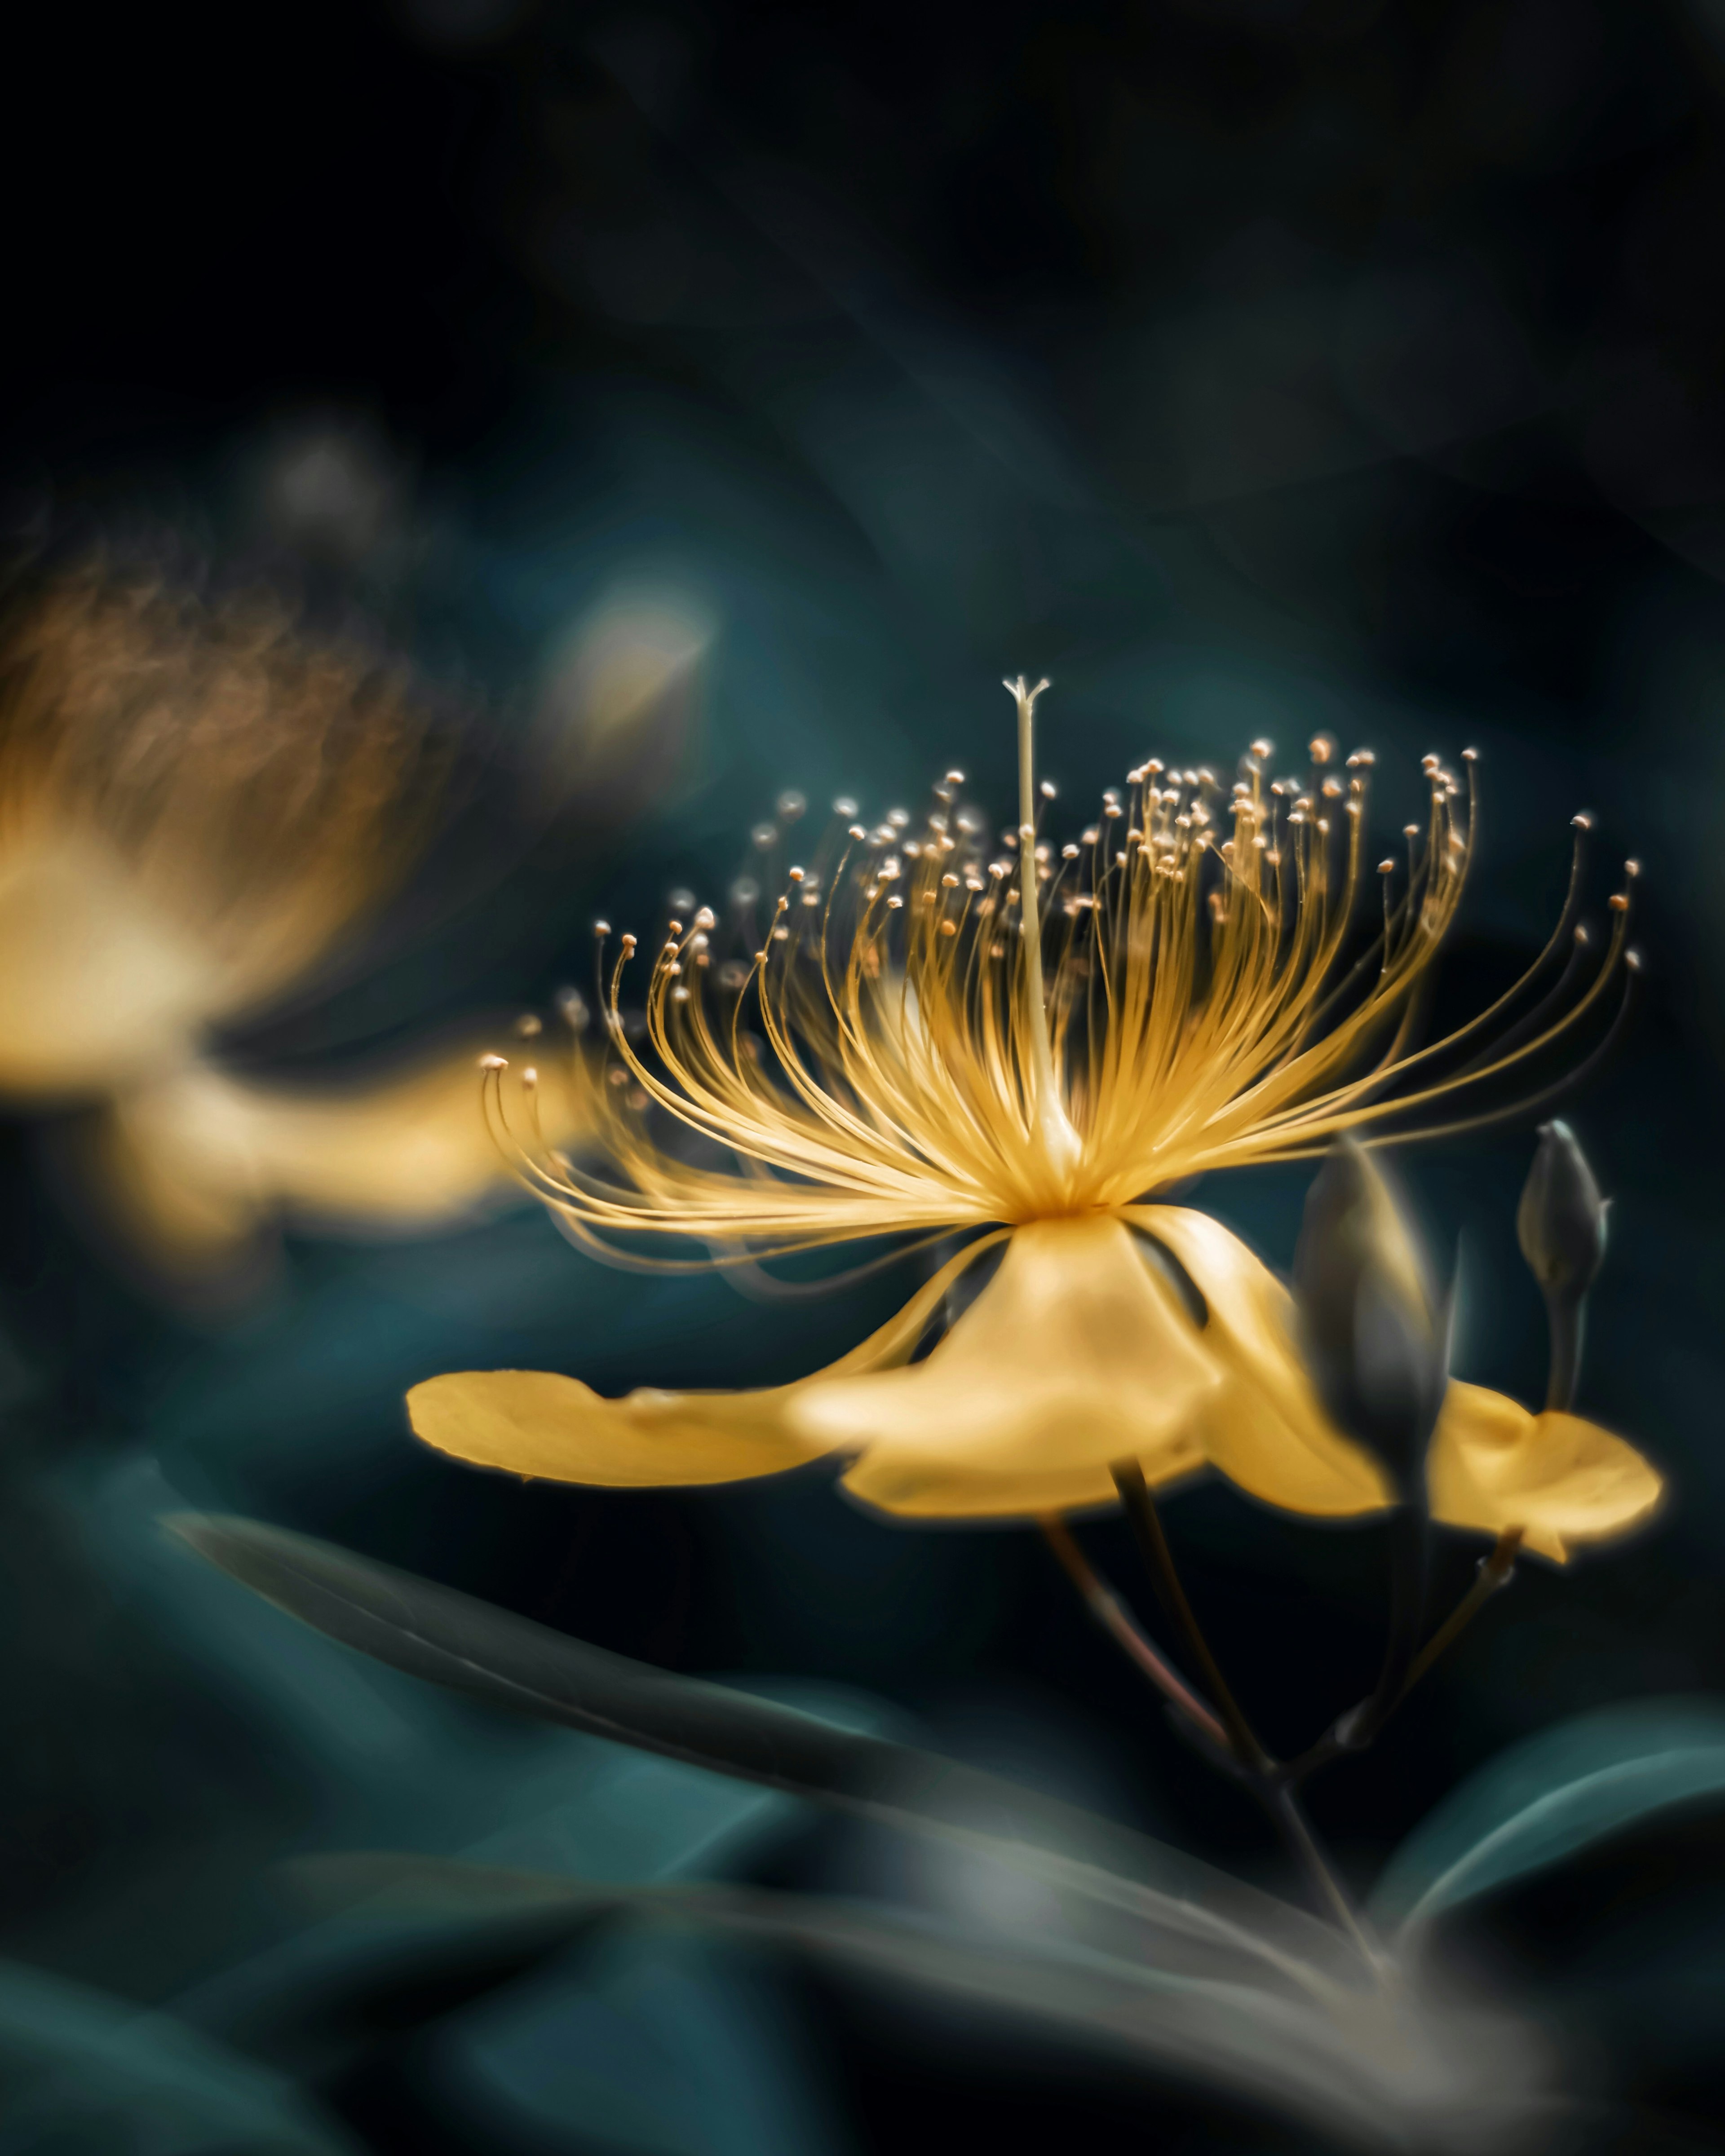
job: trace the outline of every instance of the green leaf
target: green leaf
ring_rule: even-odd
[[[1399,1926],[1404,1938],[1416,1935],[1442,1912],[1532,1873],[1544,1870],[1672,1806],[1706,1799],[1725,1801],[1725,1707],[1715,1702],[1678,1698],[1636,1702],[1576,1718],[1516,1746],[1486,1764],[1444,1800],[1393,1855],[1371,1900],[1371,1913],[1385,1929]]]
[[[116,2156],[122,2151],[148,2151],[148,2156],[357,2156],[357,2146],[336,2123],[320,2116],[288,2082],[206,2039],[175,2019],[15,1964],[0,1964],[0,2142],[8,2150],[41,2152],[41,2156]]]
[[[1361,1967],[1338,1935],[1293,1908],[1133,1832],[1001,1778],[877,1737],[840,1730],[792,1708],[614,1656],[453,1590],[289,1531],[242,1519],[180,1515],[167,1524],[208,1561],[324,1634],[398,1668],[493,1703],[1003,1859],[1060,1892],[1124,1920],[1158,1926],[1165,1951],[1219,1955],[1237,1967],[1274,1970],[1296,1986],[1357,1984]]]

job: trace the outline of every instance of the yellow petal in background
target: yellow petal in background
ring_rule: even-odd
[[[1151,1481],[1165,1481],[1203,1464],[1195,1433],[1204,1405],[1219,1392],[1220,1380],[1178,1296],[1141,1253],[1119,1221],[1103,1214],[1034,1222],[1013,1233],[999,1274],[923,1363],[870,1378],[831,1377],[800,1389],[788,1413],[793,1426],[822,1446],[862,1452],[845,1486],[881,1511],[917,1517],[1023,1517],[1111,1501],[1110,1462],[1134,1456]]]
[[[1434,1517],[1450,1524],[1496,1534],[1512,1528],[1523,1529],[1526,1548],[1563,1563],[1574,1543],[1617,1535],[1651,1514],[1661,1493],[1661,1477],[1628,1443],[1580,1417],[1550,1411],[1535,1416],[1511,1399],[1483,1388],[1452,1381],[1428,1457],[1428,1487]]]
[[[608,1487],[639,1487],[721,1483],[779,1472],[817,1455],[821,1450],[785,1426],[783,1407],[793,1387],[739,1393],[675,1394],[641,1389],[620,1400],[607,1400],[574,1378],[547,1373],[506,1370],[454,1373],[425,1380],[407,1395],[414,1433],[434,1448],[470,1463],[534,1477]]]
[[[1209,1216],[1187,1208],[1145,1206],[1126,1209],[1123,1215],[1173,1253],[1201,1291],[1209,1311],[1204,1345],[1230,1381],[1204,1413],[1203,1436],[1209,1461],[1238,1486],[1277,1507],[1311,1515],[1343,1517],[1382,1508],[1393,1502],[1389,1481],[1376,1460],[1337,1430],[1324,1413],[1294,1342],[1292,1301],[1286,1290],[1240,1239]]]
[[[80,1169],[132,1250],[167,1275],[189,1279],[225,1265],[229,1253],[278,1217],[321,1231],[362,1235],[421,1232],[459,1223],[495,1196],[513,1195],[513,1178],[485,1123],[475,1050],[468,1044],[341,1086],[295,1087],[253,1084],[193,1056],[119,1092],[87,1132]],[[573,1111],[555,1069],[538,1086],[542,1122],[551,1142],[567,1134]]]

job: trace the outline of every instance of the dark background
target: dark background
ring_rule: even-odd
[[[1722,1684],[1717,1214],[1725,863],[1717,834],[1725,649],[1725,14],[1708,1],[1400,6],[1247,0],[1117,7],[639,8],[409,0],[228,15],[44,10],[9,31],[8,312],[0,455],[12,530],[54,544],[170,530],[189,557],[285,582],[314,613],[364,613],[483,704],[494,741],[525,727],[560,629],[619,579],[685,593],[716,621],[698,742],[631,812],[531,844],[485,806],[382,937],[226,1052],[244,1068],[312,1070],[478,1007],[539,1001],[584,968],[593,912],[643,928],[675,885],[727,877],[780,788],[855,793],[875,815],[956,761],[1004,808],[1010,775],[1003,672],[1049,671],[1045,759],[1073,814],[1147,752],[1221,759],[1266,732],[1290,756],[1319,726],[1376,750],[1389,829],[1422,752],[1481,748],[1485,838],[1443,995],[1457,1014],[1496,992],[1561,903],[1572,812],[1596,812],[1595,916],[1621,855],[1640,856],[1647,993],[1621,1054],[1567,1109],[1617,1206],[1580,1404],[1640,1443],[1670,1475],[1671,1502],[1651,1532],[1558,1573],[1531,1566],[1375,1753],[1317,1785],[1314,1809],[1360,1882],[1446,1788],[1513,1738],[1591,1707]],[[220,1329],[165,1312],[106,1261],[60,1205],[40,1124],[18,1120],[4,1137],[5,1584],[10,1734],[0,1769],[0,1922],[15,1958],[122,1999],[178,1999],[272,1935],[263,1880],[283,1853],[367,1841],[470,1847],[565,1770],[498,1724],[370,1679],[167,1553],[151,1522],[178,1503],[252,1512],[351,1543],[651,1661],[854,1689],[848,1708],[1098,1804],[1265,1879],[1279,1876],[1255,1813],[1183,1752],[1086,1627],[1029,1534],[905,1532],[862,1517],[809,1475],[721,1495],[608,1497],[485,1480],[415,1452],[398,1396],[434,1369],[514,1363],[568,1369],[603,1389],[791,1377],[861,1333],[860,1301],[784,1313],[594,1269],[530,1211],[416,1245],[293,1242],[271,1292]],[[328,2094],[367,2146],[497,2149],[902,2146],[911,2123],[1137,2114],[1044,2062],[1014,2082],[776,1977],[611,1976],[609,2038],[578,2037],[598,1981],[578,1969],[504,1993],[437,2042],[466,2064],[439,2082],[410,2033]],[[1296,1744],[1358,1693],[1375,1662],[1378,1549],[1373,1532],[1301,1530],[1209,1487],[1169,1507],[1194,1593],[1273,1742]],[[1463,1250],[1462,1373],[1535,1398],[1545,1347],[1512,1224],[1532,1133],[1512,1126],[1409,1160],[1435,1245]],[[379,475],[386,505],[364,533],[272,526],[259,506],[271,456],[315,434]],[[849,1885],[891,1872],[890,1855],[785,1819],[757,1874]],[[1291,1171],[1209,1185],[1198,1197],[1286,1263],[1303,1183]],[[568,2081],[583,2041],[627,2083],[706,2089],[667,2123],[593,2124],[605,2069]],[[1476,1551],[1454,1539],[1441,1577],[1459,1593]],[[1129,1578],[1124,1535],[1101,1526],[1093,1546]],[[647,2066],[615,2034],[654,2029]]]

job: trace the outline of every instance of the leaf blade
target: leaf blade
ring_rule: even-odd
[[[482,1700],[766,1786],[878,1823],[943,1840],[1017,1864],[1059,1891],[1242,1957],[1305,1989],[1353,1985],[1361,1973],[1344,1943],[1317,1919],[1129,1830],[998,1776],[875,1736],[841,1731],[786,1706],[629,1661],[442,1586],[300,1534],[252,1520],[178,1514],[164,1524],[199,1555],[301,1621],[393,1666]]]

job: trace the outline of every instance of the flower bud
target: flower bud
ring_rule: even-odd
[[[1404,1502],[1419,1502],[1423,1460],[1447,1388],[1450,1326],[1447,1299],[1437,1296],[1417,1235],[1389,1182],[1368,1153],[1350,1137],[1337,1142],[1307,1195],[1292,1276],[1301,1346],[1323,1406],[1340,1430],[1373,1452],[1389,1471]]]
[[[1588,1292],[1598,1274],[1606,1250],[1608,1209],[1576,1137],[1564,1122],[1554,1121],[1540,1127],[1538,1151],[1521,1199],[1517,1218],[1518,1241],[1526,1260],[1546,1295],[1575,1300]]]

